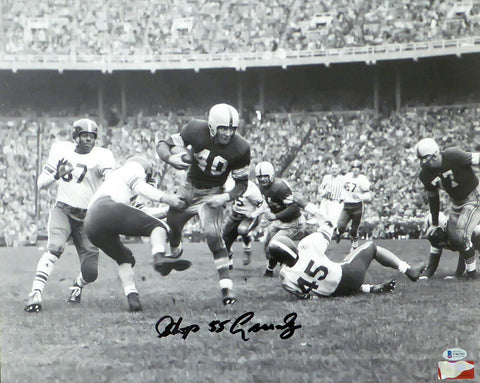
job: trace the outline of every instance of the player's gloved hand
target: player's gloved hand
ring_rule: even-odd
[[[184,155],[181,153],[177,153],[179,154],[174,154],[169,156],[167,162],[176,169],[179,170],[183,170],[187,169],[190,165],[190,164],[185,162],[182,157]]]
[[[328,200],[332,200],[332,193],[330,192],[326,192],[323,197],[324,198]]]
[[[264,215],[267,220],[272,221],[276,220],[277,219],[275,214],[270,211],[269,211],[264,214],[266,215]]]
[[[217,194],[210,197],[207,201],[207,205],[213,208],[217,208],[222,206],[226,204],[230,199],[230,195],[227,193],[223,193],[221,194]]]
[[[56,174],[55,172],[54,177],[57,181],[58,180],[66,175],[71,173],[73,171],[73,167],[69,164],[67,159],[61,158],[63,159],[58,160]]]
[[[162,201],[162,202],[167,204],[173,208],[180,210],[185,208],[187,206],[186,205],[185,201],[176,195],[174,194],[167,194],[163,196]]]

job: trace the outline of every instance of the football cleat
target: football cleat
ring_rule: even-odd
[[[406,275],[411,281],[416,282],[419,278],[425,269],[426,267],[426,265],[422,262],[415,266],[410,266],[405,273]]]
[[[250,264],[251,260],[251,253],[252,255],[251,249],[244,249],[243,265],[245,266]]]
[[[390,292],[394,290],[396,285],[396,281],[395,280],[391,280],[387,282],[382,284],[374,285],[371,288],[370,293],[374,293],[377,294]]]
[[[334,237],[337,244],[340,243],[341,239],[341,235],[338,230],[339,229],[335,229],[334,232]]]
[[[76,304],[80,303],[81,299],[82,287],[78,286],[78,285],[75,281],[72,287],[68,288],[71,290],[69,298],[67,302],[69,304]]]
[[[139,299],[138,293],[133,292],[129,294],[128,293],[127,298],[129,306],[129,311],[132,312],[139,312],[143,310],[142,306]]]
[[[231,290],[227,288],[224,288],[221,290],[222,294],[222,301],[225,307],[226,306],[231,306],[237,302],[237,299],[233,294]]]
[[[171,254],[168,255],[169,258],[173,258],[176,259],[180,257],[183,253],[183,248],[181,244],[177,247],[172,249]]]
[[[264,275],[262,276],[267,277],[273,278],[274,276],[274,271],[267,268],[265,271]]]
[[[472,270],[474,271],[467,271],[465,276],[467,280],[474,280],[478,279],[478,274],[476,270]]]
[[[167,276],[172,270],[181,271],[188,269],[191,265],[190,261],[183,259],[179,259],[163,255],[163,254],[158,253],[154,255],[154,269],[158,272],[163,276]]]
[[[27,299],[27,303],[24,309],[26,312],[33,313],[37,313],[41,311],[41,304],[42,300],[41,293],[39,290],[34,290],[29,294]]]
[[[353,240],[352,242],[350,251],[353,251],[357,249],[359,245],[358,240]]]

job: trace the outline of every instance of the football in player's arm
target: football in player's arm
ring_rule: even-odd
[[[280,271],[281,284],[284,289],[300,298],[338,296],[351,295],[359,292],[370,293],[380,293],[392,291],[395,287],[395,280],[373,285],[364,283],[366,273],[373,259],[383,266],[395,269],[405,274],[411,281],[416,282],[426,266],[422,263],[413,267],[385,248],[381,247],[370,241],[365,243],[349,253],[340,263],[330,260],[325,253],[329,245],[334,228],[334,223],[322,215],[318,208],[309,204],[305,209],[316,216],[318,224],[318,231],[302,239],[297,245],[290,239],[284,236],[276,236],[269,243],[269,256],[274,260],[283,265]]]
[[[292,239],[296,237],[303,232],[305,225],[305,219],[302,210],[304,204],[303,199],[299,198],[293,191],[289,184],[285,180],[275,177],[275,171],[273,166],[270,162],[264,161],[257,164],[255,168],[255,175],[261,192],[270,209],[263,216],[272,223],[267,227],[264,242],[264,248],[268,263],[267,267],[264,274],[265,277],[273,277],[276,264],[274,260],[269,257],[269,250],[268,243],[277,235],[282,235]]]
[[[153,173],[153,163],[142,156],[137,155],[129,158],[123,166],[111,173],[92,198],[85,220],[85,230],[91,242],[103,251],[119,265],[118,270],[119,277],[131,312],[136,312],[142,310],[134,278],[134,271],[135,259],[131,250],[122,243],[120,235],[135,237],[150,237],[152,255],[164,253],[168,230],[168,226],[161,220],[149,214],[147,209],[140,209],[135,207],[137,195],[140,195],[158,203],[164,203],[177,208],[182,208],[185,204],[175,195],[161,191],[149,183]],[[183,271],[190,267],[191,262],[181,259],[177,259],[169,265],[169,269],[162,275],[167,275],[173,270]]]
[[[187,206],[183,209],[170,208],[167,217],[167,222],[171,229],[170,239],[171,255],[164,254],[155,263],[156,270],[160,270],[168,265],[172,258],[179,258],[183,252],[181,244],[184,226],[193,216],[198,215],[207,239],[207,245],[212,253],[218,274],[223,304],[228,305],[235,303],[236,299],[233,293],[233,283],[230,277],[228,255],[222,236],[223,210],[226,203],[240,197],[246,190],[248,186],[248,176],[250,160],[250,145],[237,131],[239,123],[239,115],[235,108],[227,104],[216,104],[209,110],[208,121],[200,120],[192,120],[178,132],[158,142],[156,149],[160,158],[167,163],[177,169],[188,169],[186,182],[182,185],[180,193]],[[191,156],[189,156],[191,163],[186,162],[184,155],[178,155],[178,151],[175,147],[190,148]],[[230,172],[235,183],[234,187],[228,192],[224,190],[224,185]]]
[[[82,290],[84,286],[96,280],[98,273],[98,249],[90,243],[84,231],[83,223],[88,203],[107,173],[115,169],[115,160],[110,150],[95,146],[98,130],[97,124],[92,120],[84,118],[73,122],[72,133],[73,142],[65,141],[53,143],[47,161],[36,183],[39,191],[54,184],[58,186],[55,204],[49,214],[48,235],[47,249],[40,258],[25,309],[28,312],[39,312],[42,307],[42,293],[49,277],[53,271],[54,265],[64,252],[65,245],[71,236],[80,260],[80,273],[70,288],[68,303],[80,303]]]
[[[451,148],[441,151],[437,143],[432,138],[424,138],[417,143],[415,151],[421,167],[419,178],[427,192],[431,217],[433,226],[439,226],[440,198],[439,191],[441,187],[448,195],[451,201],[451,208],[448,215],[452,225],[450,239],[451,245],[458,249],[465,263],[466,271],[466,277],[470,279],[477,278],[475,252],[472,242],[472,234],[475,228],[480,222],[480,190],[479,181],[471,165],[480,165],[480,154],[466,152],[457,148]]]

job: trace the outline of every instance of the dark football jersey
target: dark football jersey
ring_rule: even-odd
[[[472,154],[457,148],[449,148],[442,152],[442,163],[440,168],[424,168],[420,171],[419,178],[427,191],[434,191],[443,188],[454,202],[461,202],[477,187],[479,181],[472,168]]]
[[[270,185],[266,186],[259,185],[261,191],[272,213],[277,214],[283,211],[291,206],[295,206],[296,208],[295,212],[291,215],[280,220],[283,222],[289,222],[301,216],[301,211],[299,207],[295,204],[294,195],[290,187],[287,182],[282,179],[276,178]]]
[[[250,159],[250,145],[243,137],[236,133],[228,144],[222,145],[217,143],[211,138],[207,121],[199,120],[193,120],[184,126],[179,134],[183,141],[185,146],[191,145],[193,153],[192,163],[188,171],[188,179],[195,187],[202,188],[207,188],[223,185],[231,171],[234,179],[248,179]]]

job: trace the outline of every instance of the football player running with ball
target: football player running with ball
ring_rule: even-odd
[[[472,167],[480,164],[480,154],[466,152],[458,148],[451,148],[441,151],[436,142],[430,138],[424,138],[418,142],[415,148],[416,154],[420,162],[421,170],[418,176],[428,195],[430,212],[433,226],[439,226],[440,199],[439,194],[439,188],[444,189],[452,202],[449,214],[449,221],[454,222],[453,226],[449,229],[451,246],[457,248],[465,263],[467,279],[477,279],[475,253],[472,241],[472,233],[480,221],[480,190],[479,181]]]
[[[352,251],[339,263],[330,260],[325,254],[332,236],[334,225],[328,218],[324,217],[314,205],[308,204],[305,210],[314,215],[318,223],[318,230],[304,238],[296,246],[291,239],[284,236],[275,236],[268,245],[271,259],[283,264],[280,274],[282,286],[285,290],[303,299],[318,296],[322,297],[351,295],[359,292],[368,293],[384,293],[394,290],[396,282],[395,280],[373,285],[364,283],[366,273],[372,261],[375,260],[383,266],[398,270],[406,275],[411,281],[416,282],[425,268],[423,263],[413,267],[388,250],[369,241]]]
[[[85,220],[85,230],[92,243],[100,248],[119,265],[118,274],[131,312],[143,311],[135,284],[133,268],[135,264],[135,259],[131,250],[121,243],[120,235],[135,237],[143,236],[149,237],[152,249],[152,254],[165,253],[165,247],[168,231],[168,227],[164,222],[149,214],[147,207],[140,209],[135,207],[136,199],[140,195],[156,202],[164,203],[180,209],[184,204],[177,196],[160,191],[150,183],[153,173],[153,164],[143,157],[137,155],[128,159],[124,165],[110,174],[92,198]],[[172,264],[171,268],[179,271],[190,268],[191,262],[181,259]]]
[[[167,215],[167,223],[171,229],[170,239],[171,255],[159,254],[154,263],[155,269],[161,273],[170,269],[172,264],[183,252],[181,244],[184,225],[193,217],[198,214],[204,231],[209,249],[212,253],[219,278],[219,283],[223,304],[227,306],[236,303],[236,298],[233,293],[233,283],[229,274],[228,252],[222,237],[222,227],[224,216],[224,206],[227,202],[235,200],[247,190],[250,159],[250,145],[243,137],[236,133],[239,123],[239,114],[233,106],[223,103],[214,105],[209,111],[208,121],[192,120],[182,128],[180,132],[158,142],[156,149],[161,159],[177,169],[188,169],[187,179],[179,193],[188,207],[182,209],[170,208]],[[174,147],[191,147],[191,161],[186,162],[187,156],[175,152]],[[225,192],[224,185],[231,172],[235,185],[229,192]]]
[[[292,239],[302,232],[306,221],[302,211],[302,204],[297,201],[291,188],[287,182],[280,178],[275,178],[275,173],[273,165],[269,162],[264,161],[257,164],[255,168],[255,174],[260,190],[270,209],[270,211],[263,216],[271,222],[266,231],[264,244],[265,254],[268,260],[268,264],[264,274],[265,277],[273,277],[275,267],[278,262],[269,256],[269,242],[277,235],[282,235]]]
[[[115,158],[109,149],[95,147],[98,131],[97,123],[85,117],[74,122],[72,136],[74,142],[63,141],[54,143],[51,148],[47,162],[37,181],[38,190],[57,184],[58,186],[56,202],[49,215],[47,249],[38,262],[35,276],[25,309],[28,312],[41,312],[42,293],[56,262],[63,254],[68,238],[72,238],[80,260],[81,271],[72,286],[68,303],[80,303],[82,288],[88,284],[96,280],[98,273],[98,249],[90,243],[85,233],[83,224],[88,203],[107,173],[115,169]]]

